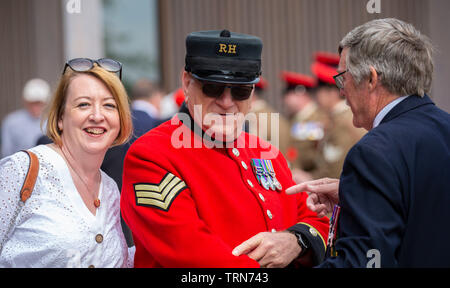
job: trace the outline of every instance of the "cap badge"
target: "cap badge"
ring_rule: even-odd
[[[237,55],[237,48],[238,48],[237,44],[233,44],[219,43],[217,49],[217,54],[222,55],[229,56],[233,56]]]
[[[277,190],[282,191],[282,186],[278,180],[277,180],[276,176],[271,160],[259,159],[251,159],[251,164],[255,175],[259,183],[264,189],[268,190],[270,189],[274,191]]]

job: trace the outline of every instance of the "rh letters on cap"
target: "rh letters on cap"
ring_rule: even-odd
[[[225,56],[237,56],[238,54],[238,46],[237,44],[225,43],[218,43],[217,46],[217,54]]]

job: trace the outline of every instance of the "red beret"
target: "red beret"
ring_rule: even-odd
[[[263,90],[267,88],[268,87],[268,83],[266,79],[265,79],[261,76],[260,75],[260,79],[258,83],[254,85],[256,86],[255,87],[260,89]]]
[[[173,96],[174,100],[178,107],[181,107],[182,103],[184,102],[185,96],[183,91],[182,88],[179,88],[179,89],[175,91]]]
[[[301,85],[307,88],[314,88],[317,84],[317,82],[315,78],[308,75],[293,72],[287,71],[282,71],[281,74],[281,79],[286,82],[287,86],[297,86]]]
[[[287,160],[291,162],[295,161],[298,157],[298,152],[297,148],[291,146],[287,149],[286,156]]]
[[[338,54],[334,53],[319,51],[314,54],[314,60],[320,63],[333,66],[338,66],[340,58]]]
[[[333,76],[337,75],[338,74],[336,69],[328,65],[322,63],[316,62],[311,65],[312,74],[313,73],[318,79],[318,80],[327,84],[335,85],[335,82]]]

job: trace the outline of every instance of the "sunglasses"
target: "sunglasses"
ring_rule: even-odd
[[[119,80],[122,76],[122,64],[118,61],[107,58],[97,59],[99,60],[94,60],[87,58],[76,58],[66,62],[62,75],[66,72],[67,67],[70,67],[73,71],[78,72],[86,72],[90,70],[94,67],[94,63],[105,70],[109,72],[115,73],[119,72]]]
[[[241,101],[249,99],[254,88],[254,86],[242,85],[228,85],[219,83],[199,81],[202,85],[202,92],[207,96],[213,98],[220,98],[226,88],[230,88],[231,95],[234,101]]]

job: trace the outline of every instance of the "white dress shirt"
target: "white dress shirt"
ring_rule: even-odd
[[[397,105],[402,101],[408,97],[410,96],[403,96],[401,97],[400,97],[391,102],[387,105],[378,113],[373,122],[373,126],[372,129],[377,127],[381,122],[386,115]]]
[[[41,145],[31,149],[38,157],[40,164],[38,177],[32,195],[21,209],[11,229],[9,229],[19,204],[19,193],[29,166],[29,157],[23,152],[18,152],[0,161],[0,240],[5,239],[3,248],[0,255],[0,267],[132,267],[134,260],[134,247],[128,248],[121,228],[119,204],[120,195],[116,183],[102,171],[99,193],[100,204],[94,216],[86,206],[75,186],[65,161],[59,154],[47,145]]]

